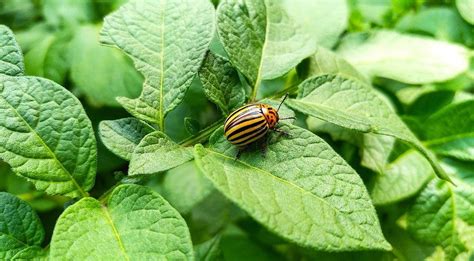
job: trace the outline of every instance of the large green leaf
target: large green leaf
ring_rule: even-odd
[[[129,169],[129,175],[153,174],[165,171],[180,165],[192,159],[193,157],[192,147],[184,147],[170,140],[166,135],[159,131],[155,131],[145,136],[135,149],[131,157]]]
[[[380,173],[384,168],[394,142],[394,138],[370,133],[361,134],[320,120],[313,117],[308,117],[306,122],[312,131],[321,131],[326,132],[331,135],[333,139],[346,141],[360,146],[362,157],[362,165]],[[325,74],[337,75],[365,83],[369,83],[367,79],[361,74],[350,64],[335,53],[327,49],[321,47],[317,49],[316,53],[307,60],[306,67],[303,65],[299,72],[303,78],[308,78],[314,76],[327,75]],[[390,102],[381,94],[377,92],[377,94],[391,106]]]
[[[266,156],[262,155],[259,150],[252,152],[244,152],[239,160],[235,159],[236,148],[224,138],[222,129],[217,130],[210,139],[211,149],[206,149],[199,145],[195,146],[195,160],[202,171],[222,193],[245,210],[255,219],[277,234],[300,245],[328,251],[334,251],[370,249],[390,249],[390,245],[386,242],[381,233],[378,220],[370,199],[360,178],[355,171],[320,138],[308,131],[291,125],[284,125],[283,129],[292,136],[286,138],[275,135],[271,135]]]
[[[84,196],[94,183],[96,173],[96,142],[90,120],[88,118],[78,99],[58,84],[42,78],[30,77],[18,77],[0,76],[0,134],[0,157],[11,166],[13,171],[33,182],[37,189],[45,191],[50,194],[60,194],[72,197]]]
[[[136,185],[120,185],[112,192],[107,201],[106,205],[92,198],[85,198],[66,209],[58,219],[51,242],[50,255],[52,259],[129,260],[180,260],[193,259],[193,251],[190,236],[185,222],[179,214],[159,195],[148,188]]]
[[[474,100],[467,100],[467,101],[450,105],[429,117],[423,124],[425,137],[427,140],[426,144],[437,153],[443,155],[455,157],[462,160],[469,160],[474,161]]]
[[[49,253],[48,251],[40,247],[35,246],[31,247],[25,248],[13,256],[12,260],[20,260],[39,261],[48,261],[49,259],[48,255]]]
[[[249,1],[225,0],[219,5],[217,13],[219,35],[225,49],[229,55],[231,61],[250,81],[253,87],[252,99],[256,97],[257,90],[262,79],[272,79],[282,75],[298,64],[301,60],[315,52],[317,42],[322,43],[332,44],[339,33],[345,29],[345,19],[347,15],[347,7],[344,1],[313,1],[309,3],[305,1],[269,1],[265,0]],[[314,12],[324,12],[329,15],[326,20],[318,19]],[[329,26],[320,26],[327,23]],[[315,7],[311,8],[308,4]]]
[[[18,76],[24,74],[24,69],[23,58],[21,50],[16,41],[12,32],[9,28],[5,26],[0,24],[0,74],[4,74],[12,76]]]
[[[369,35],[360,35],[362,34],[349,35],[341,44],[338,49],[338,53],[359,70],[369,76],[378,76],[392,79],[403,82],[414,84],[418,84],[443,81],[448,80],[466,71],[469,65],[469,51],[463,46],[435,40],[425,37],[403,34],[393,31],[381,30]]]
[[[154,129],[147,124],[133,117],[114,120],[101,121],[99,125],[99,131],[101,140],[108,149],[123,159],[130,160],[133,152],[140,142],[147,134],[151,133]]]
[[[74,37],[70,45],[71,67],[71,79],[77,88],[83,92],[92,103],[113,106],[119,106],[115,98],[121,96],[132,98],[139,96],[143,81],[142,77],[133,66],[129,58],[115,48],[109,48],[101,45],[97,40],[99,33],[100,27],[93,25],[84,25],[76,29]]]
[[[240,81],[239,75],[230,62],[225,58],[210,52],[209,51],[199,72],[199,76],[203,85],[204,92],[209,99],[217,105],[225,114],[229,114],[230,112],[243,104],[245,100],[245,91],[243,86]]]
[[[456,0],[456,5],[459,12],[464,19],[471,24],[473,24],[474,26],[474,0]]]
[[[44,230],[39,218],[32,208],[25,202],[19,199],[13,195],[5,192],[0,192],[0,258],[3,260],[10,260],[13,256],[26,249],[32,247],[39,247],[44,239]]]
[[[363,133],[333,124],[314,117],[308,117],[306,121],[309,130],[316,132],[321,132],[329,134],[333,140],[342,141],[358,146],[359,148],[361,159],[361,165],[381,174],[388,162],[391,151],[395,142],[395,138],[388,136],[380,135],[369,133]]]
[[[158,124],[160,130],[164,131],[164,118],[168,112],[174,109],[182,100],[203,59],[214,32],[214,10],[212,4],[206,0],[182,0],[178,2],[160,0],[132,0],[125,4],[117,11],[105,18],[104,26],[101,32],[101,41],[106,44],[115,45],[132,57],[138,70],[144,75],[145,81],[141,96],[135,100],[122,97],[118,99],[124,108],[137,118]]]
[[[324,75],[311,78],[303,82],[300,86],[299,99],[292,99],[286,102],[292,108],[314,117],[324,120],[343,127],[367,133],[372,133],[392,136],[410,144],[418,150],[427,158],[439,177],[446,180],[450,180],[438,163],[435,156],[423,146],[417,138],[403,122],[375,92],[370,86],[357,81],[333,75]]]
[[[374,204],[381,205],[388,204],[400,201],[416,194],[428,181],[432,176],[432,170],[429,163],[422,155],[415,151],[410,151],[400,156],[393,162],[385,166],[382,172],[377,174],[375,179],[373,188],[371,190],[371,196]]]
[[[462,182],[456,182],[456,187],[441,180],[434,180],[426,187],[417,199],[408,214],[408,229],[418,241],[441,246],[446,256],[447,260],[452,260],[460,254],[474,248],[474,188]]]

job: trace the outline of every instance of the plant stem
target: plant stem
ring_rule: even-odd
[[[224,119],[220,119],[211,125],[205,128],[196,134],[180,142],[180,145],[185,146],[190,146],[208,139],[211,134],[224,123]]]

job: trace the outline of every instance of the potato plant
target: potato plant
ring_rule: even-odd
[[[19,260],[472,260],[474,256],[474,0],[407,0],[167,0],[3,0],[0,4],[0,190],[0,260]],[[228,115],[247,103],[263,103],[277,108],[284,95],[289,95],[279,111],[280,117],[295,117],[277,124],[288,136],[271,131],[265,138],[246,147],[238,158],[239,149],[225,138],[223,124]]]

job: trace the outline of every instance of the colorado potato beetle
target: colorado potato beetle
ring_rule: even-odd
[[[286,134],[286,133],[276,128],[277,124],[280,120],[293,118],[294,117],[280,119],[278,112],[281,106],[288,95],[285,96],[276,110],[272,107],[266,104],[258,103],[249,104],[239,108],[230,114],[225,121],[224,128],[224,132],[225,136],[229,142],[241,148],[246,146],[261,139],[271,130]],[[240,155],[240,148],[239,153]]]

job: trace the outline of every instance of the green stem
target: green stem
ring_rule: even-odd
[[[196,134],[180,142],[180,145],[185,146],[190,146],[204,141],[207,140],[212,133],[223,124],[224,120],[225,119],[221,119],[216,122],[202,130]]]

